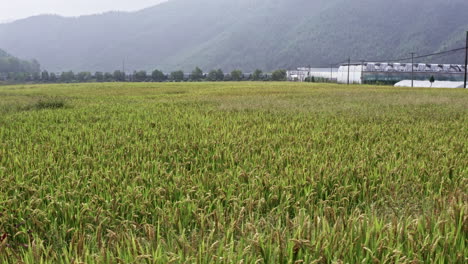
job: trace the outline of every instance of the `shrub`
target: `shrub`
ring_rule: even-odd
[[[34,104],[34,108],[38,110],[47,109],[57,109],[64,108],[66,105],[65,100],[60,98],[48,98],[44,99],[40,99],[37,103]]]

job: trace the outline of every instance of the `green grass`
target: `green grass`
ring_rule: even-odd
[[[284,83],[150,83],[128,84],[111,83],[107,84],[33,85],[0,87],[0,263],[427,263],[466,263],[468,230],[468,93],[461,89],[409,89],[385,87]]]

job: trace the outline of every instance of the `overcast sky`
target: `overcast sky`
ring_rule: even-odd
[[[132,11],[155,5],[166,0],[0,0],[0,22],[4,22],[41,14],[57,14],[65,16],[77,16],[87,14],[92,14],[118,10],[121,11]]]

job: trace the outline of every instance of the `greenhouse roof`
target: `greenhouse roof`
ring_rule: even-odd
[[[461,65],[451,64],[432,64],[414,63],[414,72],[430,72],[439,73],[437,72],[444,73],[462,73],[465,71],[465,67]],[[363,71],[372,72],[412,72],[412,67],[411,63],[364,63],[364,67]]]

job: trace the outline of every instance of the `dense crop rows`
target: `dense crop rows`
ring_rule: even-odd
[[[0,263],[11,263],[144,263],[463,263],[467,263],[468,211],[468,94],[463,90],[405,89],[283,83],[184,83],[178,84],[102,84],[15,86],[0,87]]]

